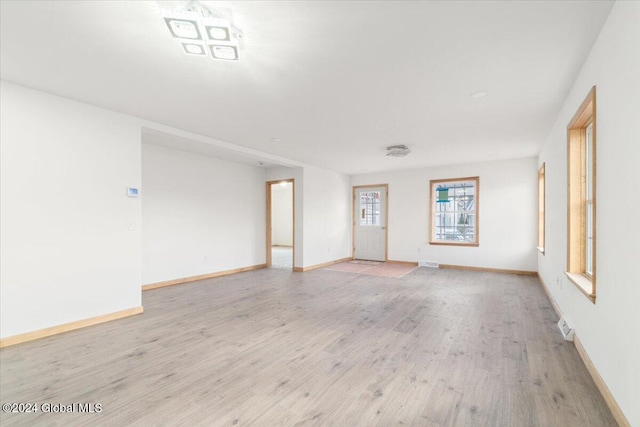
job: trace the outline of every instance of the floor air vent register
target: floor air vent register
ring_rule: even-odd
[[[563,317],[558,321],[558,326],[565,340],[569,341],[573,341],[574,337],[574,330],[568,323],[564,317]]]

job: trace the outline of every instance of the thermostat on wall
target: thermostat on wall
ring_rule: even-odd
[[[129,187],[128,189],[127,187],[127,196],[137,198],[138,196],[139,191],[137,188],[133,188]]]

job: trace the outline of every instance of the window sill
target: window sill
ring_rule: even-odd
[[[593,286],[592,281],[587,278],[581,274],[575,273],[565,272],[566,275],[571,283],[572,283],[586,296],[595,304],[596,295],[593,292]]]
[[[544,255],[545,253],[545,248],[543,247],[538,246],[537,249],[538,251]]]
[[[460,243],[444,241],[430,241],[429,244],[434,245],[439,245],[460,246],[468,246],[475,247],[479,246],[479,243],[472,243],[466,242]]]

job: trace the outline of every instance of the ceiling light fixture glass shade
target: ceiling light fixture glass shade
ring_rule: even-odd
[[[239,60],[238,54],[238,50],[236,46],[228,45],[210,45],[209,46],[211,54],[214,59],[232,60]]]
[[[209,40],[218,41],[231,41],[231,25],[229,21],[225,19],[213,18],[211,17],[203,19],[203,24],[205,29],[205,33]]]
[[[230,41],[230,37],[228,28],[211,26],[206,26],[207,34],[210,40],[223,41]]]
[[[193,20],[170,18],[164,18],[167,25],[172,36],[176,38],[182,39],[195,40],[202,40],[202,38],[198,24],[197,20]]]
[[[204,45],[195,43],[187,43],[183,42],[182,45],[185,53],[191,55],[201,56],[205,56],[207,55],[206,50]]]

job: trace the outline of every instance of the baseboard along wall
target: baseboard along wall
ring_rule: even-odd
[[[439,264],[439,268],[450,269],[454,269],[474,271],[491,272],[498,273],[513,274],[531,276],[536,276],[539,274],[535,271],[517,270],[507,269],[489,268],[485,267],[463,266],[459,265]]]
[[[4,338],[0,339],[0,348],[6,347],[47,337],[75,330],[123,318],[142,313],[144,311],[142,305],[125,310],[67,323],[51,327]]]
[[[317,269],[329,266],[335,264],[352,260],[352,257],[345,257],[347,258],[343,258],[336,260],[323,263],[305,267],[293,267],[293,271],[296,272],[306,272]]]
[[[396,260],[388,260],[385,262],[393,264],[397,264],[413,266],[417,266],[420,264],[417,262],[404,261]]]
[[[257,265],[232,269],[200,275],[193,276],[148,284],[142,286],[142,290],[146,291],[163,287],[176,285],[188,283],[201,280],[214,278],[244,272],[265,268],[266,268],[266,263]]]

